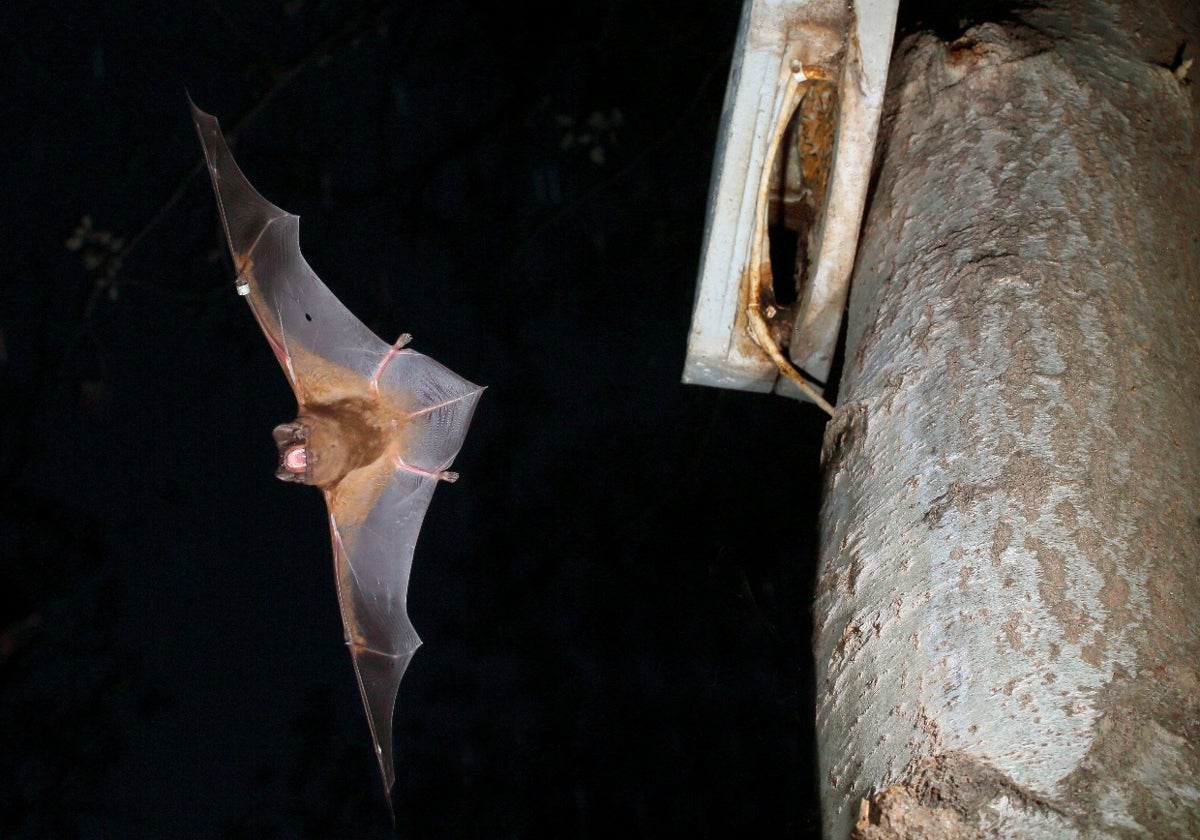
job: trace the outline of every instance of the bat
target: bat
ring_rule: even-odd
[[[189,101],[216,196],[218,211],[237,273],[236,290],[244,296],[296,395],[297,419],[277,426],[272,434],[279,450],[278,479],[320,487],[326,502],[332,541],[338,602],[388,801],[394,782],[392,719],[400,681],[421,642],[408,617],[406,602],[415,544],[434,490],[440,481],[453,482],[459,476],[448,470],[461,447],[482,389],[429,358],[405,347],[412,338],[406,333],[389,347],[347,309],[310,268],[299,249],[299,218],[266,201],[250,184],[235,163],[215,117],[201,111]]]

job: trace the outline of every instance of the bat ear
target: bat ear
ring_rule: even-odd
[[[305,484],[306,482],[303,476],[297,475],[291,472],[286,468],[281,466],[276,471],[275,476],[282,481]]]
[[[273,438],[277,446],[281,450],[293,445],[306,443],[307,433],[303,423],[297,420],[276,426],[272,433]]]

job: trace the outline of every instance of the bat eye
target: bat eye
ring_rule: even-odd
[[[312,318],[310,314],[306,313],[305,314],[304,318],[305,316],[306,321],[311,322]]]

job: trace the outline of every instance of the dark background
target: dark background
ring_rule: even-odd
[[[222,120],[246,176],[272,201],[300,215],[307,259],[350,309],[387,340],[411,331],[414,347],[488,388],[456,467],[463,479],[437,492],[419,542],[408,604],[424,643],[402,683],[395,722],[397,829],[406,837],[811,837],[818,831],[809,618],[823,414],[807,403],[680,385],[714,143],[741,2],[410,3],[211,2],[170,4],[5,3],[0,9],[4,240],[0,261],[0,837],[390,837],[392,829],[335,603],[327,525],[319,492],[276,481],[271,427],[294,416],[294,398],[244,302],[238,299],[184,92]]]

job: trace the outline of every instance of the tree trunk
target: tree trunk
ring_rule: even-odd
[[[849,836],[869,798],[859,837],[915,836],[917,823],[932,826],[923,837],[1200,837],[1200,288],[1198,110],[1185,59],[1198,52],[1194,3],[1068,3],[1021,15],[1019,23],[983,24],[949,45],[927,34],[910,37],[897,51],[880,151],[881,165],[853,283],[840,407],[828,430],[815,644],[819,685],[818,720],[824,825],[827,839]]]

